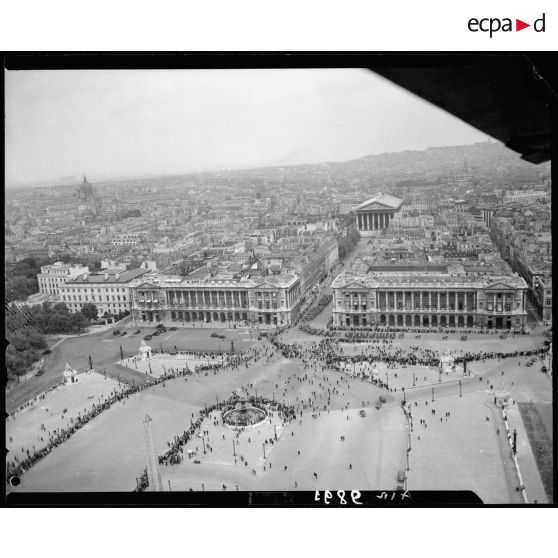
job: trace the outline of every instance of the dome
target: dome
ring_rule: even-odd
[[[81,199],[87,199],[94,196],[94,191],[92,185],[88,182],[87,181],[86,175],[84,175],[82,184],[79,186],[78,191],[78,197]]]

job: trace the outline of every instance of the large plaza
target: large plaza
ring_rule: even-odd
[[[53,351],[51,363],[56,362],[58,349],[65,357],[86,347],[99,361],[99,351],[106,351],[96,374],[79,373],[83,381],[51,391],[44,400],[13,414],[7,422],[10,451],[24,453],[40,443],[43,423],[47,431],[62,428],[95,401],[146,378],[159,381],[111,405],[23,474],[17,491],[133,491],[147,464],[142,421],[147,413],[152,419],[155,454],[164,455],[175,437],[185,431],[204,408],[232,395],[263,397],[295,407],[297,418],[283,425],[276,417],[240,433],[219,422],[217,415],[205,418],[194,436],[185,446],[181,463],[159,465],[164,490],[306,490],[355,488],[367,490],[406,488],[410,490],[474,490],[485,503],[521,503],[516,472],[499,408],[493,403],[496,390],[507,390],[513,403],[508,409],[508,419],[518,436],[518,460],[529,501],[546,502],[550,495],[539,472],[540,458],[535,455],[518,405],[534,403],[551,443],[551,381],[540,369],[540,361],[529,367],[527,356],[469,361],[466,373],[460,365],[441,373],[438,366],[406,365],[378,360],[380,353],[392,357],[427,351],[427,355],[443,347],[442,354],[458,357],[464,353],[530,351],[543,347],[543,332],[501,339],[496,335],[470,334],[465,342],[455,333],[443,340],[439,333],[397,336],[388,343],[335,343],[335,354],[343,359],[338,366],[328,366],[319,354],[321,337],[290,328],[276,338],[298,351],[286,357],[262,331],[220,329],[225,339],[213,336],[210,328],[183,328],[148,341],[155,354],[144,360],[138,352],[141,337],[130,325],[125,336],[117,337],[108,332],[63,340]],[[187,368],[191,374],[161,381],[163,374]],[[402,397],[412,413],[412,425],[403,411]],[[236,353],[222,351],[233,340]],[[120,344],[126,358],[121,361]]]

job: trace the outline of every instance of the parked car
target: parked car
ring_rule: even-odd
[[[359,413],[361,417],[366,417],[366,413],[364,409],[361,409]]]
[[[141,330],[139,329],[135,331],[134,334],[139,334]]]
[[[143,338],[146,340],[150,340],[152,339],[152,335],[147,335]]]
[[[155,330],[152,335],[153,336],[158,336],[160,335],[160,331],[159,330]]]
[[[116,329],[112,331],[113,335],[119,335],[120,333],[121,332],[117,329]]]
[[[177,327],[173,327],[175,326],[171,327],[170,326],[169,331],[176,331],[177,329]]]
[[[36,376],[40,376],[44,374],[44,369],[40,369],[36,374]]]
[[[128,332],[124,331],[119,335],[123,336],[127,334],[127,333]]]

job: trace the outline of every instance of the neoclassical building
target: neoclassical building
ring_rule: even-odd
[[[442,273],[380,273],[356,276],[345,273],[337,277],[331,285],[334,293],[333,312],[333,325],[341,326],[446,327],[450,328],[477,327],[492,329],[510,329],[523,327],[526,319],[525,292],[528,284],[518,275],[497,277],[481,275],[473,276]]]
[[[177,325],[186,325],[194,323],[216,323],[281,326],[290,324],[297,312],[301,299],[300,279],[292,273],[279,276],[268,276],[255,279],[249,278],[229,278],[187,279],[151,276],[149,280],[131,288],[132,306],[132,320],[137,323],[165,323]]]
[[[386,194],[378,193],[377,195],[364,202],[356,208],[355,215],[357,228],[362,236],[366,236],[375,230],[379,230],[387,228],[391,219],[394,217],[395,212],[399,211],[403,203],[402,199]]]

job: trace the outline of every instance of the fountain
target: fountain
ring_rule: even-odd
[[[223,416],[223,420],[226,425],[233,428],[252,426],[263,422],[267,416],[266,410],[258,407],[248,401],[241,401],[236,404],[234,409],[226,412]]]

